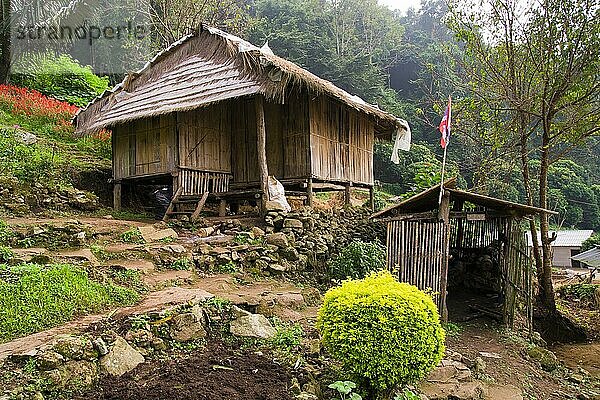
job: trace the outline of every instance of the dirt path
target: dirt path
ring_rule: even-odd
[[[548,399],[564,399],[564,389],[559,378],[540,369],[540,367],[524,359],[521,353],[522,347],[516,343],[503,339],[494,326],[480,322],[475,322],[464,325],[464,330],[456,337],[447,337],[447,348],[458,352],[472,360],[481,356],[486,365],[485,374],[492,378],[495,383],[501,385],[512,385],[521,389],[526,394],[525,398]],[[481,352],[488,353],[488,356],[482,356]]]

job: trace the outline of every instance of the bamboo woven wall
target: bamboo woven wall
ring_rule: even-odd
[[[181,113],[177,113],[179,161],[180,167],[230,173],[232,168],[231,157],[231,131],[230,102],[221,102],[208,107]]]
[[[397,276],[400,281],[412,284],[423,290],[430,290],[437,305],[440,310],[445,300],[441,297],[442,287],[442,277],[444,264],[447,253],[444,240],[447,230],[445,225],[441,222],[434,222],[401,220],[388,222],[387,234],[388,268]]]
[[[520,302],[524,303],[529,329],[532,322],[532,305],[531,300],[533,295],[532,272],[531,260],[527,252],[525,234],[516,218],[495,218],[486,220],[469,221],[464,219],[451,219],[450,230],[450,246],[458,258],[469,250],[486,247],[498,242],[502,243],[502,251],[499,258],[504,300],[504,322],[512,327],[516,308]],[[387,234],[388,268],[395,273],[400,281],[411,283],[423,290],[432,290],[435,301],[441,311],[445,302],[443,285],[448,279],[444,276],[444,262],[450,249],[446,249],[444,243],[446,228],[442,222],[433,222],[422,220],[394,220],[388,222]]]
[[[306,178],[310,175],[308,148],[309,138],[307,99],[306,94],[300,94],[287,104],[278,104],[270,102],[265,102],[265,121],[267,136],[266,150],[269,174],[274,175],[279,179]],[[232,109],[232,163],[233,183],[249,183],[258,181],[256,118],[256,111],[253,97],[248,99],[238,99]]]
[[[175,170],[176,166],[175,137],[175,119],[173,115],[165,115],[161,116],[137,120],[113,128],[113,178],[118,179],[135,176],[169,173]]]
[[[312,175],[323,180],[346,181],[367,184],[373,184],[373,162],[374,126],[373,121],[355,111],[325,96],[320,96],[310,101],[310,139]]]

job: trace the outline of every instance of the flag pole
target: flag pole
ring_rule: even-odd
[[[447,152],[447,144],[444,148],[443,160],[442,165],[441,175],[440,190],[438,202],[438,206],[439,205],[441,204],[444,188],[444,180],[445,168]]]

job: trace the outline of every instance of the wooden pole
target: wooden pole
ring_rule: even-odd
[[[447,292],[448,272],[450,249],[450,199],[449,192],[445,192],[441,199],[438,213],[438,217],[443,223],[443,236],[442,240],[443,250],[443,257],[440,281],[441,310],[441,317],[443,322],[448,322],[447,297]]]
[[[116,182],[114,183],[113,192],[113,205],[114,211],[120,211],[121,209],[122,193],[122,186],[120,182]]]
[[[440,190],[438,202],[441,205],[444,192],[444,182],[445,168],[447,152],[447,144],[444,148],[443,160],[441,174]]]
[[[313,179],[311,176],[308,180],[307,185],[307,205],[308,207],[312,207],[313,205]]]
[[[351,202],[350,200],[351,196],[351,184],[349,183],[345,185],[344,192],[344,202],[345,206],[349,206]]]
[[[268,186],[268,170],[266,154],[266,132],[264,110],[264,99],[262,95],[259,95],[255,97],[257,133],[257,150],[260,186],[262,193],[260,205],[261,214],[266,214],[266,203],[269,199]]]
[[[374,197],[374,186],[371,186],[369,189],[369,198],[370,208],[372,213],[375,212]]]

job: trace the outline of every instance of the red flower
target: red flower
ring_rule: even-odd
[[[59,130],[69,129],[70,121],[78,109],[78,107],[65,102],[48,97],[35,90],[4,84],[0,86],[0,105],[8,108],[12,113],[23,115],[30,117],[45,118],[56,123]]]

